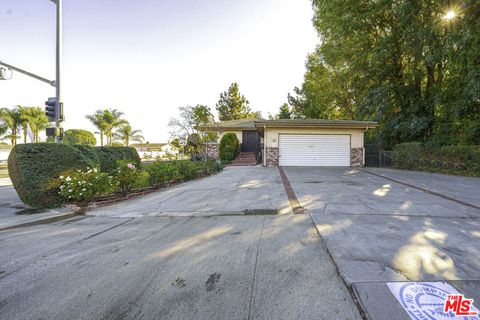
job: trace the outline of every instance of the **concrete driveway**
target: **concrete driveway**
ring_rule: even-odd
[[[360,314],[308,215],[295,216],[288,213],[286,196],[277,168],[250,167],[246,168],[229,168],[217,175],[183,184],[139,198],[94,210],[84,217],[43,225],[0,232],[0,319],[361,319]],[[278,208],[282,215],[245,215],[245,212],[262,214]]]
[[[347,284],[355,291],[371,319],[384,319],[387,314],[389,319],[410,319],[385,285],[390,281],[447,281],[470,298],[480,301],[480,211],[474,207],[480,198],[480,179],[458,177],[394,170],[374,170],[373,173],[388,176],[407,183],[430,189],[465,202],[465,205],[377,176],[362,170],[339,168],[283,168],[300,202],[313,219],[320,234]]]

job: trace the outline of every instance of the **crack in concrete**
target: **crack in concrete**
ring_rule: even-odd
[[[251,320],[251,313],[252,307],[254,300],[254,291],[255,287],[256,273],[258,260],[261,242],[263,234],[265,218],[263,218],[262,223],[259,240],[258,243],[254,267],[252,281],[250,299],[249,304],[248,315],[247,320]]]

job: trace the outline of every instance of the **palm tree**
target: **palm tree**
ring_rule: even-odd
[[[26,107],[18,106],[18,108],[21,120],[20,126],[22,127],[23,137],[24,143],[27,143],[27,132],[29,126],[31,130],[33,135],[33,142],[39,142],[39,132],[44,129],[48,127],[49,123],[48,119],[44,111],[39,107]]]
[[[106,125],[105,136],[106,134],[107,140],[107,144],[112,146],[113,130],[117,128],[118,128],[123,125],[128,124],[127,120],[120,118],[123,116],[123,112],[121,112],[116,109],[107,109],[103,110],[103,119]]]
[[[3,125],[1,126],[7,127],[10,133],[11,134],[5,136],[10,138],[12,146],[13,145],[15,145],[17,140],[18,132],[22,122],[19,110],[19,108],[17,107],[12,109],[5,108],[1,108],[0,111],[0,119],[3,123]]]
[[[33,134],[34,138],[34,142],[37,143],[39,142],[39,132],[49,126],[49,122],[44,110],[42,108],[38,107],[31,107],[29,112],[28,123]]]
[[[101,143],[103,147],[103,137],[105,136],[107,140],[107,145],[112,145],[113,130],[119,127],[124,124],[129,124],[126,120],[121,118],[124,114],[116,109],[106,109],[102,110],[97,110],[95,114],[86,116],[99,131]]]
[[[142,143],[144,139],[144,138],[141,134],[141,130],[133,130],[129,123],[123,123],[114,134],[114,138],[121,141],[125,146],[128,146],[131,141]]]
[[[26,143],[27,143],[27,136],[28,124],[30,116],[29,114],[30,112],[30,108],[27,107],[17,106],[20,117],[20,127],[22,128],[23,138],[23,142]]]
[[[87,115],[86,117],[98,130],[98,132],[94,132],[100,135],[100,141],[102,147],[104,144],[104,137],[105,131],[107,128],[106,124],[103,118],[103,110],[98,110],[92,115]]]

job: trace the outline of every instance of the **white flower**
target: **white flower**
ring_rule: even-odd
[[[84,189],[83,187],[82,191],[86,191],[85,187]]]
[[[65,187],[62,185],[61,184],[60,189],[63,189]]]
[[[128,162],[127,167],[130,169],[135,169],[135,166],[133,164],[129,163]]]
[[[71,181],[72,180],[71,177],[68,176],[64,179],[67,181]]]
[[[71,193],[72,191],[72,189],[69,189],[68,192]]]
[[[62,175],[58,178],[63,179],[64,179],[64,176]]]

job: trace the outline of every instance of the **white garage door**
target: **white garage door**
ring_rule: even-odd
[[[279,166],[350,166],[350,135],[301,135],[279,134]]]

